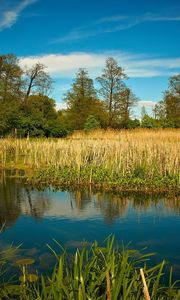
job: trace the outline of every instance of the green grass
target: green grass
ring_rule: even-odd
[[[163,176],[157,172],[154,176],[150,177],[147,174],[146,170],[142,168],[136,168],[130,173],[113,172],[113,170],[109,168],[105,168],[96,166],[85,166],[79,169],[73,169],[67,166],[61,167],[57,167],[51,166],[40,170],[38,170],[29,178],[32,183],[43,183],[47,185],[50,184],[56,185],[60,187],[67,186],[65,187],[78,186],[87,186],[91,185],[97,188],[104,188],[107,190],[122,190],[126,191],[131,190],[135,191],[138,190],[144,191],[148,190],[161,191],[180,190],[179,185],[179,174],[166,174],[166,176]]]
[[[91,247],[84,245],[82,249],[78,249],[74,255],[68,255],[56,241],[54,242],[59,245],[61,254],[57,253],[50,247],[56,257],[57,262],[51,275],[47,276],[45,275],[29,274],[28,269],[28,264],[32,264],[33,260],[22,260],[17,262],[21,271],[20,281],[15,284],[9,282],[1,284],[0,289],[0,299],[49,300],[49,299],[60,300],[66,299],[73,300],[125,300],[144,300],[143,289],[143,285],[140,273],[140,268],[143,268],[151,300],[179,300],[180,292],[178,289],[178,282],[173,282],[172,277],[172,268],[170,271],[169,280],[166,286],[162,284],[163,281],[165,262],[149,268],[147,264],[153,254],[147,254],[143,255],[135,250],[128,250],[122,247],[121,252],[114,241],[114,236],[107,239],[106,244],[102,247],[95,241]]]

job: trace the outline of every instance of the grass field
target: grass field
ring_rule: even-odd
[[[120,131],[106,130],[98,130],[91,132],[77,132],[63,139],[18,139],[8,138],[0,140],[0,165],[1,169],[11,169],[24,170],[26,176],[37,181],[42,182],[70,185],[85,185],[89,184],[98,186],[109,187],[113,187],[125,189],[144,189],[148,188],[159,189],[177,189],[180,185],[180,129],[160,129],[156,130],[140,129],[135,130],[124,130]]]

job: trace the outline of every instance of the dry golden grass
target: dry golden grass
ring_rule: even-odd
[[[135,171],[144,170],[150,179],[157,174],[161,176],[172,175],[176,175],[180,174],[180,129],[161,129],[157,130],[139,129],[135,130],[124,130],[120,131],[106,130],[98,130],[91,132],[76,132],[67,138],[61,139],[0,139],[0,166],[5,168],[10,167],[27,168],[35,170],[51,166],[63,168],[65,166],[78,171],[87,166],[96,166],[104,170],[108,169],[113,173],[124,175],[130,174]]]

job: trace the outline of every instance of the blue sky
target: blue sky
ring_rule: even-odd
[[[54,79],[54,87],[53,96],[59,104],[62,100],[64,92],[68,89],[79,67],[87,67],[90,75],[94,78],[101,73],[105,60],[109,56],[115,57],[124,69],[129,78],[126,83],[133,91],[141,101],[140,106],[144,105],[151,108],[153,103],[162,99],[162,92],[167,88],[169,76],[178,73],[180,69],[180,6],[179,1],[159,0],[130,1],[112,0],[93,0],[89,1],[79,0],[68,0],[64,1],[56,0],[0,0],[0,54],[15,53],[20,59],[20,64],[29,66],[38,61],[46,65],[48,71]]]

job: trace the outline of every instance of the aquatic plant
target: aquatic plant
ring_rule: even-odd
[[[61,254],[59,254],[50,247],[56,257],[57,262],[51,275],[47,276],[43,275],[38,278],[36,274],[30,275],[27,270],[27,264],[32,263],[32,260],[22,260],[16,263],[22,267],[22,274],[20,277],[20,282],[13,285],[8,283],[3,285],[0,290],[0,295],[1,299],[15,299],[44,300],[48,299],[91,300],[101,299],[114,300],[145,300],[143,291],[144,287],[144,280],[147,287],[151,300],[178,300],[180,296],[180,292],[178,289],[178,282],[172,282],[172,268],[170,271],[168,286],[162,284],[165,262],[163,262],[155,266],[149,266],[152,254],[142,254],[138,251],[134,250],[129,250],[124,247],[120,250],[114,241],[114,236],[107,239],[105,246],[99,245],[96,240],[91,247],[84,245],[82,249],[77,249],[74,255],[69,255],[56,240],[55,243],[60,246]],[[142,282],[142,268],[143,270],[144,279]]]

